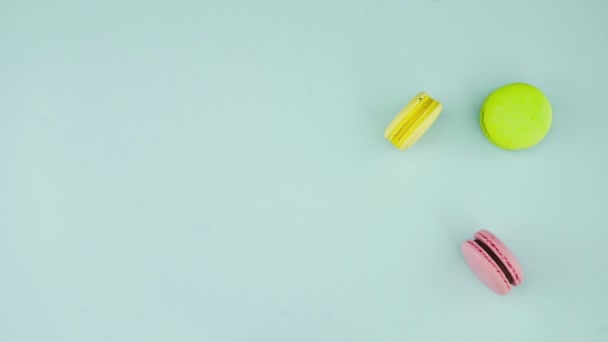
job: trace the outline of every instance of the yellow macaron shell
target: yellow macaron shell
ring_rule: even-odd
[[[442,109],[442,104],[433,99],[426,92],[421,92],[408,103],[389,124],[384,133],[384,137],[396,147],[401,150],[405,150],[415,144],[430,127],[439,115]]]

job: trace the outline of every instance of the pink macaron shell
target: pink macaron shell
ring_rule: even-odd
[[[500,259],[509,271],[514,281],[514,286],[520,285],[523,281],[523,272],[517,260],[509,249],[503,244],[501,240],[497,238],[494,234],[486,230],[479,230],[474,236],[474,238],[480,240],[492,250]]]
[[[474,242],[469,239],[461,244],[461,250],[466,263],[478,279],[494,292],[500,295],[506,295],[510,290],[510,286],[506,277],[499,267],[483,249]]]

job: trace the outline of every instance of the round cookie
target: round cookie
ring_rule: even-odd
[[[550,128],[552,120],[552,109],[549,101],[539,89],[531,85],[523,83],[513,83],[494,90],[485,100],[480,111],[480,126],[487,139],[495,145],[506,150],[518,150],[530,148],[540,142],[546,135]]]
[[[524,278],[522,269],[517,260],[513,254],[500,239],[490,232],[482,229],[475,233],[473,239],[466,240],[461,245],[461,251],[465,261],[475,276],[492,291],[500,295],[506,295],[511,291],[512,287],[521,285]]]
[[[426,92],[422,92],[410,100],[410,101],[398,114],[391,122],[385,130],[384,137],[396,147],[400,150],[406,150],[415,144],[430,127],[439,115],[442,109],[442,104],[429,96]]]

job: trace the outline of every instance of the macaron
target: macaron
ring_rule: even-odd
[[[385,130],[384,137],[399,150],[405,150],[411,147],[419,140],[435,121],[439,115],[442,109],[442,104],[431,98],[426,92],[422,92],[417,95],[398,113]]]
[[[523,281],[523,272],[517,260],[508,248],[493,234],[486,230],[480,230],[474,234],[474,239],[463,242],[461,246],[461,251],[465,261],[475,276],[491,290],[499,295],[505,295],[509,293],[512,287],[520,285]]]
[[[552,119],[552,108],[548,98],[537,88],[527,83],[513,83],[501,87],[490,93],[483,102],[480,112],[480,123],[481,129],[488,140],[498,147],[507,150],[519,150],[531,148],[543,140],[551,127]]]

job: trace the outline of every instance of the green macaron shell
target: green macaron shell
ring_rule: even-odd
[[[481,129],[488,140],[498,147],[508,150],[518,150],[530,148],[540,142],[548,133],[552,120],[552,109],[549,101],[541,91],[532,85],[521,83],[513,83],[494,90],[485,100],[480,111],[480,123]]]

